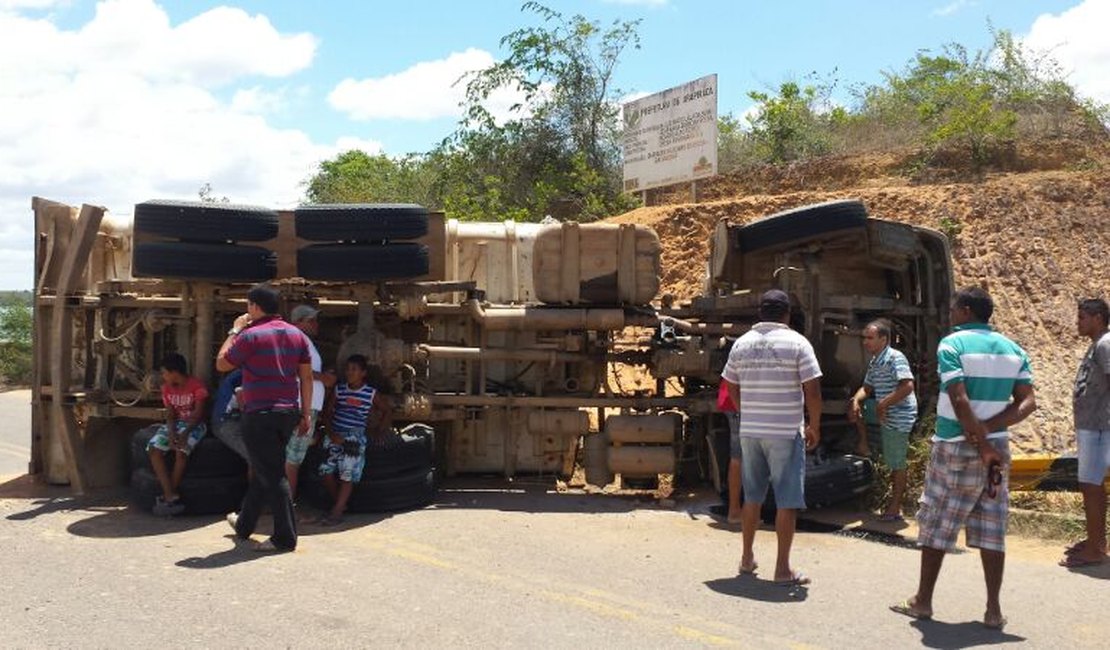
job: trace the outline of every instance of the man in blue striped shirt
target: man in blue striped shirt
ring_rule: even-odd
[[[908,439],[917,417],[917,401],[914,392],[914,377],[908,361],[903,353],[891,347],[891,323],[883,318],[868,324],[863,331],[863,347],[872,356],[862,386],[853,397],[849,417],[853,422],[862,419],[861,402],[871,396],[876,400],[876,409],[881,434],[882,456],[891,471],[892,487],[891,500],[880,517],[881,521],[902,521],[901,506],[907,480],[907,461]],[[861,446],[866,446],[866,437],[862,437]]]
[[[998,601],[1005,560],[1005,537],[1008,514],[1008,479],[1010,458],[1007,428],[1027,418],[1036,408],[1029,358],[1021,347],[989,326],[994,304],[985,290],[974,287],[960,290],[953,300],[950,315],[953,331],[938,344],[938,370],[941,386],[937,410],[937,423],[918,516],[921,563],[918,593],[890,609],[915,618],[931,619],[933,592],[945,554],[954,548],[961,528],[966,527],[967,546],[979,548],[988,595],[983,625],[1000,630],[1006,623]]]

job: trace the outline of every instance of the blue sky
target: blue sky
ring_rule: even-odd
[[[627,52],[618,73],[618,88],[630,92],[655,92],[714,72],[719,74],[721,112],[741,113],[752,104],[746,94],[810,72],[831,73],[845,82],[877,82],[881,70],[900,67],[919,50],[954,41],[980,48],[989,45],[988,20],[999,28],[1025,32],[1042,13],[1058,13],[1076,4],[1070,0],[952,2],[948,0],[905,2],[846,1],[776,2],[726,1],[612,2],[583,0],[548,4],[566,15],[581,14],[607,25],[616,20],[640,20],[641,50]],[[443,118],[419,122],[397,119],[351,122],[320,100],[323,93],[346,78],[376,78],[402,71],[418,62],[435,60],[475,47],[500,56],[499,39],[521,25],[538,23],[537,17],[514,0],[459,2],[436,0],[405,2],[241,2],[235,4],[251,13],[265,13],[280,31],[308,31],[321,40],[311,68],[282,82],[303,83],[320,92],[293,106],[274,123],[308,129],[326,139],[353,134],[381,142],[388,153],[426,151],[454,128],[455,118]],[[180,22],[222,3],[189,1],[166,5],[172,19]]]
[[[0,0],[0,203],[0,288],[30,287],[30,196],[38,195],[75,204],[90,202],[105,205],[114,213],[128,214],[134,203],[150,198],[193,198],[204,182],[233,200],[280,207],[297,203],[303,194],[303,183],[320,161],[352,147],[395,155],[429,150],[456,127],[458,90],[449,86],[464,70],[485,66],[502,56],[498,40],[513,29],[539,21],[515,0],[382,2],[241,0]],[[1083,94],[1110,102],[1110,42],[1102,32],[1110,20],[1110,0],[923,0],[879,3],[856,0],[763,2],[712,0],[551,0],[547,5],[567,15],[580,14],[602,22],[640,19],[641,49],[625,52],[615,83],[626,94],[656,92],[715,72],[718,76],[719,112],[740,115],[751,107],[748,91],[769,89],[812,72],[835,76],[843,89],[836,100],[849,102],[849,84],[879,82],[881,70],[900,69],[919,51],[955,41],[974,49],[989,45],[988,21],[1041,49],[1052,49]],[[513,100],[509,92],[495,102],[494,110]]]

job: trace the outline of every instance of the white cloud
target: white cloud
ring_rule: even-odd
[[[30,252],[32,244],[30,198],[36,195],[73,204],[84,202],[105,205],[115,214],[130,214],[134,203],[151,198],[195,198],[200,185],[211,183],[214,193],[236,201],[277,207],[295,204],[304,191],[301,185],[319,162],[350,146],[380,152],[377,142],[344,138],[330,144],[319,143],[300,130],[275,128],[263,115],[280,107],[286,90],[267,90],[259,78],[284,78],[311,65],[317,40],[309,34],[282,34],[264,17],[221,6],[175,26],[155,0],[108,0],[98,4],[94,18],[72,31],[58,28],[49,18],[32,18],[14,11],[0,14],[0,198],[0,289],[31,286]],[[234,99],[225,102],[213,91],[226,88]]]
[[[327,98],[331,106],[354,120],[397,119],[423,121],[445,118],[459,118],[462,114],[461,103],[465,98],[467,75],[492,66],[496,59],[488,52],[473,47],[461,52],[451,53],[446,58],[418,63],[398,73],[380,77],[359,80],[348,78],[340,82]],[[523,102],[523,94],[514,90],[505,88],[494,92],[486,103],[486,107],[498,120],[503,120],[510,115],[512,107]]]
[[[946,17],[954,14],[966,8],[975,4],[969,0],[954,0],[948,4],[938,8],[931,12],[932,16]]]
[[[288,104],[286,89],[271,91],[259,86],[238,89],[234,94],[231,101],[231,109],[237,112],[262,115],[267,114],[277,113],[284,109]]]
[[[1106,26],[1110,24],[1110,3],[1103,0],[1086,0],[1078,5],[1059,14],[1043,14],[1035,20],[1023,43],[1035,50],[1048,53],[1069,73],[1068,81],[1074,85],[1082,95],[1104,102],[1110,102],[1110,41],[1105,37]]]

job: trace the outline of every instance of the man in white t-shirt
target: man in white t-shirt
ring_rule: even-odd
[[[319,330],[318,318],[319,310],[303,303],[292,310],[289,321],[303,332],[309,339],[309,350],[314,381],[312,403],[309,411],[310,423],[309,430],[303,435],[296,431],[290,437],[286,447],[286,462],[285,469],[290,488],[291,497],[295,499],[299,471],[308,449],[314,439],[317,418],[323,407],[326,389],[333,387],[336,382],[336,375],[333,371],[323,372],[321,357],[313,341]]]

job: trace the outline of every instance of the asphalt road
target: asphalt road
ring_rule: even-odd
[[[976,554],[960,553],[948,557],[937,592],[935,622],[912,621],[887,611],[887,606],[913,592],[919,555],[914,550],[826,533],[801,532],[796,542],[796,565],[815,581],[807,588],[786,589],[768,582],[770,575],[736,577],[740,535],[708,516],[706,496],[679,495],[673,508],[622,497],[551,493],[538,479],[506,483],[468,480],[449,483],[430,509],[390,516],[353,516],[339,529],[304,528],[297,553],[265,557],[235,545],[225,522],[217,518],[158,519],[128,508],[121,490],[72,499],[65,488],[37,486],[24,477],[0,484],[0,647],[242,647],[429,646],[638,647],[742,646],[752,648],[846,647],[885,648],[1022,644],[1028,647],[1105,647],[1110,630],[1110,569],[1071,573],[1054,565],[1058,549],[1012,537],[1002,604],[1011,622],[1004,633],[986,630],[976,622],[983,612],[983,588]],[[757,539],[757,558],[769,569],[773,562],[773,536],[762,532]]]
[[[31,427],[30,390],[17,390],[0,393],[0,477],[22,474],[27,471],[30,454],[31,438],[30,433]]]

